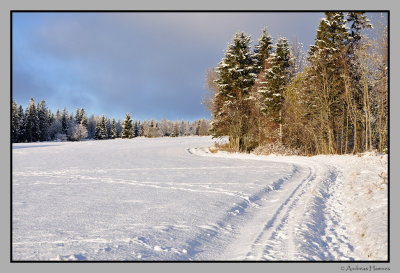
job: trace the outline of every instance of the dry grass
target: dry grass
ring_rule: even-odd
[[[209,150],[212,153],[217,153],[219,151],[226,151],[224,152],[234,153],[235,151],[234,149],[230,147],[229,143],[224,143],[220,144],[216,143],[214,147],[210,147]]]

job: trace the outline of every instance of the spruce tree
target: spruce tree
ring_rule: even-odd
[[[308,72],[312,89],[316,91],[309,96],[309,103],[314,106],[317,110],[315,118],[320,121],[320,125],[316,133],[318,141],[319,149],[322,153],[337,153],[340,149],[337,144],[341,145],[337,138],[338,130],[343,123],[344,99],[344,91],[345,89],[343,77],[343,69],[346,62],[343,58],[347,58],[346,54],[346,45],[348,38],[348,33],[346,27],[346,21],[342,12],[325,12],[326,18],[322,18],[319,25],[315,41],[315,45],[310,46],[308,61],[309,60],[311,67]]]
[[[87,124],[88,138],[93,139],[97,138],[96,137],[96,127],[97,123],[95,118],[93,113],[92,113],[88,119]]]
[[[117,138],[117,134],[116,125],[115,118],[113,118],[112,121],[112,130],[111,128],[112,133],[111,135],[112,139],[113,139]]]
[[[132,138],[133,136],[132,124],[132,120],[130,114],[128,113],[127,112],[125,118],[123,122],[122,129],[121,137],[124,138]]]
[[[31,98],[28,106],[26,112],[26,121],[25,125],[26,131],[26,138],[28,142],[34,142],[38,141],[40,136],[39,121],[38,115],[34,99],[32,98]]]
[[[81,120],[80,124],[87,129],[88,125],[88,123],[86,115],[87,114],[83,115]]]
[[[262,106],[261,110],[265,112],[267,116],[279,125],[279,132],[280,142],[282,139],[282,109],[284,101],[284,91],[290,79],[289,77],[290,65],[290,52],[287,39],[280,37],[277,42],[276,47],[276,52],[270,55],[269,60],[268,58],[269,68],[265,72],[265,79],[258,91],[258,92],[262,94],[264,100]]]
[[[49,126],[48,114],[48,110],[46,104],[44,100],[42,100],[37,106],[38,119],[39,125],[39,137],[40,141],[46,141],[47,139],[47,130]]]
[[[272,37],[268,34],[267,29],[265,26],[262,32],[262,35],[258,41],[258,45],[255,45],[254,54],[254,58],[256,73],[258,74],[264,70],[266,68],[267,62],[273,52],[273,41]]]
[[[102,114],[101,121],[101,135],[102,139],[106,139],[108,138],[107,121],[106,117],[103,115]]]
[[[217,68],[218,78],[217,82],[218,90],[214,98],[213,105],[213,110],[212,133],[214,137],[224,136],[229,135],[230,146],[236,150],[241,151],[247,149],[247,140],[248,122],[251,106],[249,99],[249,92],[255,81],[256,76],[255,71],[254,58],[251,51],[250,45],[251,41],[249,36],[243,33],[236,33],[231,44],[229,44],[224,57]]]
[[[78,124],[80,124],[82,119],[81,112],[79,108],[76,109],[75,118],[75,122]]]
[[[116,122],[117,137],[119,138],[121,137],[122,129],[122,122],[120,118],[119,117],[117,124]]]
[[[365,12],[348,12],[347,17],[347,21],[350,25],[348,39],[350,43],[357,44],[361,39],[362,38],[361,31],[366,28],[372,28],[372,23],[371,25],[370,21],[365,14]]]
[[[104,115],[103,115],[97,119],[96,123],[95,138],[98,139],[107,139],[108,137],[106,123],[106,119]]]
[[[87,130],[88,123],[86,113],[83,107],[82,109],[81,107],[79,116],[80,118],[80,124],[86,128]]]
[[[134,125],[134,137],[138,137],[140,135],[139,130],[140,132],[139,126],[140,128],[140,120],[138,124],[137,120]]]
[[[68,122],[69,118],[68,116],[68,112],[65,106],[61,115],[62,134],[67,135],[68,127]]]
[[[17,134],[16,138],[17,142],[22,142],[26,141],[26,124],[25,115],[23,109],[24,108],[20,105],[19,104],[18,111],[18,119],[19,117]]]
[[[107,137],[105,138],[112,138],[112,124],[110,118],[106,117],[105,120],[106,127]]]
[[[18,142],[18,137],[20,126],[20,119],[19,114],[18,107],[17,103],[13,100],[12,101],[12,108],[11,127],[11,131],[12,141],[13,143]]]

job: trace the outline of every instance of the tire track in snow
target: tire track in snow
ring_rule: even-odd
[[[285,196],[286,200],[282,202],[280,206],[273,215],[267,222],[263,229],[252,244],[251,249],[246,255],[247,259],[255,259],[259,260],[265,258],[266,250],[268,247],[268,242],[285,226],[289,225],[289,221],[295,221],[295,219],[289,217],[294,207],[303,193],[298,193],[302,187],[303,189],[305,184],[315,179],[315,170],[309,169],[309,174],[293,189],[289,188],[288,192],[291,195]],[[295,248],[293,240],[293,227],[289,227],[284,234],[280,234],[281,238],[285,239],[284,249],[279,250],[290,260],[293,260],[294,256]]]
[[[239,234],[223,252],[220,258],[224,260],[328,260],[353,260],[352,256],[354,249],[346,235],[346,228],[342,222],[343,209],[337,195],[340,191],[341,183],[340,174],[335,168],[316,162],[301,162],[296,160],[284,159],[282,163],[292,163],[295,168],[291,177],[287,177],[281,185],[279,191],[265,192],[258,198],[261,202],[260,208],[248,222],[244,222],[243,226],[237,228]],[[203,149],[190,149],[190,154],[222,157],[219,155],[211,154]],[[271,159],[252,158],[258,160],[276,161]],[[240,158],[240,155],[234,155],[233,158]],[[226,221],[230,220],[225,218],[222,222]],[[251,207],[245,209],[251,210]]]
[[[248,253],[246,259],[287,260],[297,261],[300,260],[353,260],[351,255],[354,249],[351,245],[346,235],[338,233],[345,231],[345,227],[341,223],[341,213],[334,208],[338,208],[338,200],[335,195],[338,191],[337,187],[340,186],[337,170],[321,164],[317,164],[315,169],[310,168],[310,174],[296,187],[291,196],[282,205],[286,205],[280,213],[280,222],[269,229],[267,223],[263,236],[259,235],[260,241],[254,244],[252,248],[253,252]]]

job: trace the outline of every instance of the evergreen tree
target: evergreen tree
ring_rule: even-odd
[[[86,128],[87,128],[88,124],[86,113],[83,107],[82,109],[81,107],[79,116],[80,118],[80,124]]]
[[[47,131],[49,127],[48,112],[48,110],[46,104],[44,100],[42,100],[37,106],[38,119],[39,125],[39,133],[40,131],[39,140],[42,141],[46,141],[47,139]]]
[[[108,138],[106,122],[106,119],[104,115],[103,115],[97,119],[96,124],[95,138],[98,139],[106,139]]]
[[[138,124],[137,120],[134,125],[134,137],[136,137],[140,136],[139,130],[141,129],[139,129],[140,125],[140,120]]]
[[[80,124],[87,129],[88,125],[88,123],[86,115],[82,116],[82,118]]]
[[[20,127],[20,119],[19,114],[18,107],[17,103],[13,100],[12,101],[12,110],[11,125],[12,143],[18,142],[19,133]]]
[[[110,118],[106,117],[108,118],[105,118],[106,129],[107,133],[107,138],[111,138],[112,136],[112,126]]]
[[[117,134],[116,125],[115,118],[113,118],[112,121],[112,127],[111,132],[112,130],[112,136],[110,136],[114,139],[117,138]]]
[[[218,86],[218,91],[214,97],[213,106],[213,113],[212,132],[214,137],[229,135],[230,145],[234,150],[241,151],[247,149],[248,136],[246,135],[248,130],[248,121],[251,105],[249,98],[249,92],[254,83],[256,77],[255,70],[254,59],[250,49],[250,37],[243,33],[236,33],[232,43],[228,45],[224,58],[219,64],[217,71],[219,76],[216,82]]]
[[[56,119],[59,120],[61,119],[61,114],[59,109],[57,109],[56,112]]]
[[[263,71],[266,67],[268,60],[273,52],[273,40],[271,36],[267,33],[267,28],[265,27],[262,32],[262,35],[259,40],[257,45],[255,47],[254,53],[255,65],[256,73],[258,74]]]
[[[347,17],[347,21],[350,25],[348,39],[350,43],[356,44],[361,40],[362,34],[361,36],[361,31],[366,28],[372,28],[372,23],[371,25],[370,21],[365,14],[365,12],[348,12]]]
[[[25,115],[23,109],[23,108],[20,104],[18,108],[18,113],[17,115],[19,119],[18,123],[18,127],[16,139],[17,142],[22,142],[26,141],[26,124]]]
[[[69,118],[68,116],[68,112],[65,106],[61,115],[62,134],[67,135],[68,127],[68,122]]]
[[[258,91],[258,92],[262,94],[264,100],[262,105],[262,109],[267,115],[271,119],[279,125],[279,131],[280,141],[282,141],[282,109],[284,101],[284,91],[290,79],[289,77],[290,65],[290,52],[288,42],[285,38],[280,37],[277,42],[276,47],[276,52],[270,55],[268,62],[270,67],[265,72],[265,79]]]
[[[26,120],[25,126],[26,130],[26,138],[28,142],[34,142],[38,141],[40,136],[39,121],[38,115],[34,99],[32,98],[31,97],[28,107],[27,107],[25,120]]]
[[[117,137],[120,138],[121,138],[122,130],[122,123],[121,119],[118,119],[118,122],[116,123]]]
[[[346,21],[342,12],[325,12],[326,18],[322,18],[319,25],[315,41],[315,45],[310,46],[309,55],[309,60],[311,67],[309,71],[311,89],[316,91],[310,95],[310,103],[315,106],[318,110],[314,118],[320,120],[316,139],[318,139],[319,150],[323,153],[336,153],[340,148],[337,144],[341,145],[338,141],[338,130],[343,123],[344,99],[344,92],[345,88],[343,78],[343,73],[346,55],[346,45],[348,38],[348,33],[346,27]]]
[[[124,138],[132,138],[133,136],[132,124],[132,120],[130,115],[131,114],[127,113],[126,114],[124,121],[123,121],[121,137]]]
[[[88,138],[92,139],[96,138],[96,120],[94,116],[94,114],[92,114],[89,118],[87,124]]]
[[[80,124],[82,119],[81,112],[79,108],[76,109],[75,118],[75,122],[78,124]]]

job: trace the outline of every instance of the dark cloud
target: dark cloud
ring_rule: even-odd
[[[257,40],[262,28],[267,24],[271,34],[275,36],[279,34],[291,38],[297,37],[306,44],[312,42],[319,19],[323,14],[271,13],[57,13],[28,13],[25,18],[23,13],[13,19],[17,21],[13,30],[14,36],[14,68],[13,72],[14,96],[20,104],[33,95],[38,100],[43,98],[55,107],[61,108],[65,106],[73,111],[76,107],[85,107],[88,111],[97,114],[104,113],[109,116],[122,117],[129,111],[141,119],[149,118],[194,119],[208,115],[201,103],[201,98],[206,92],[204,88],[204,74],[209,67],[216,66],[223,56],[223,51],[237,30],[242,30],[252,35],[253,40]]]

